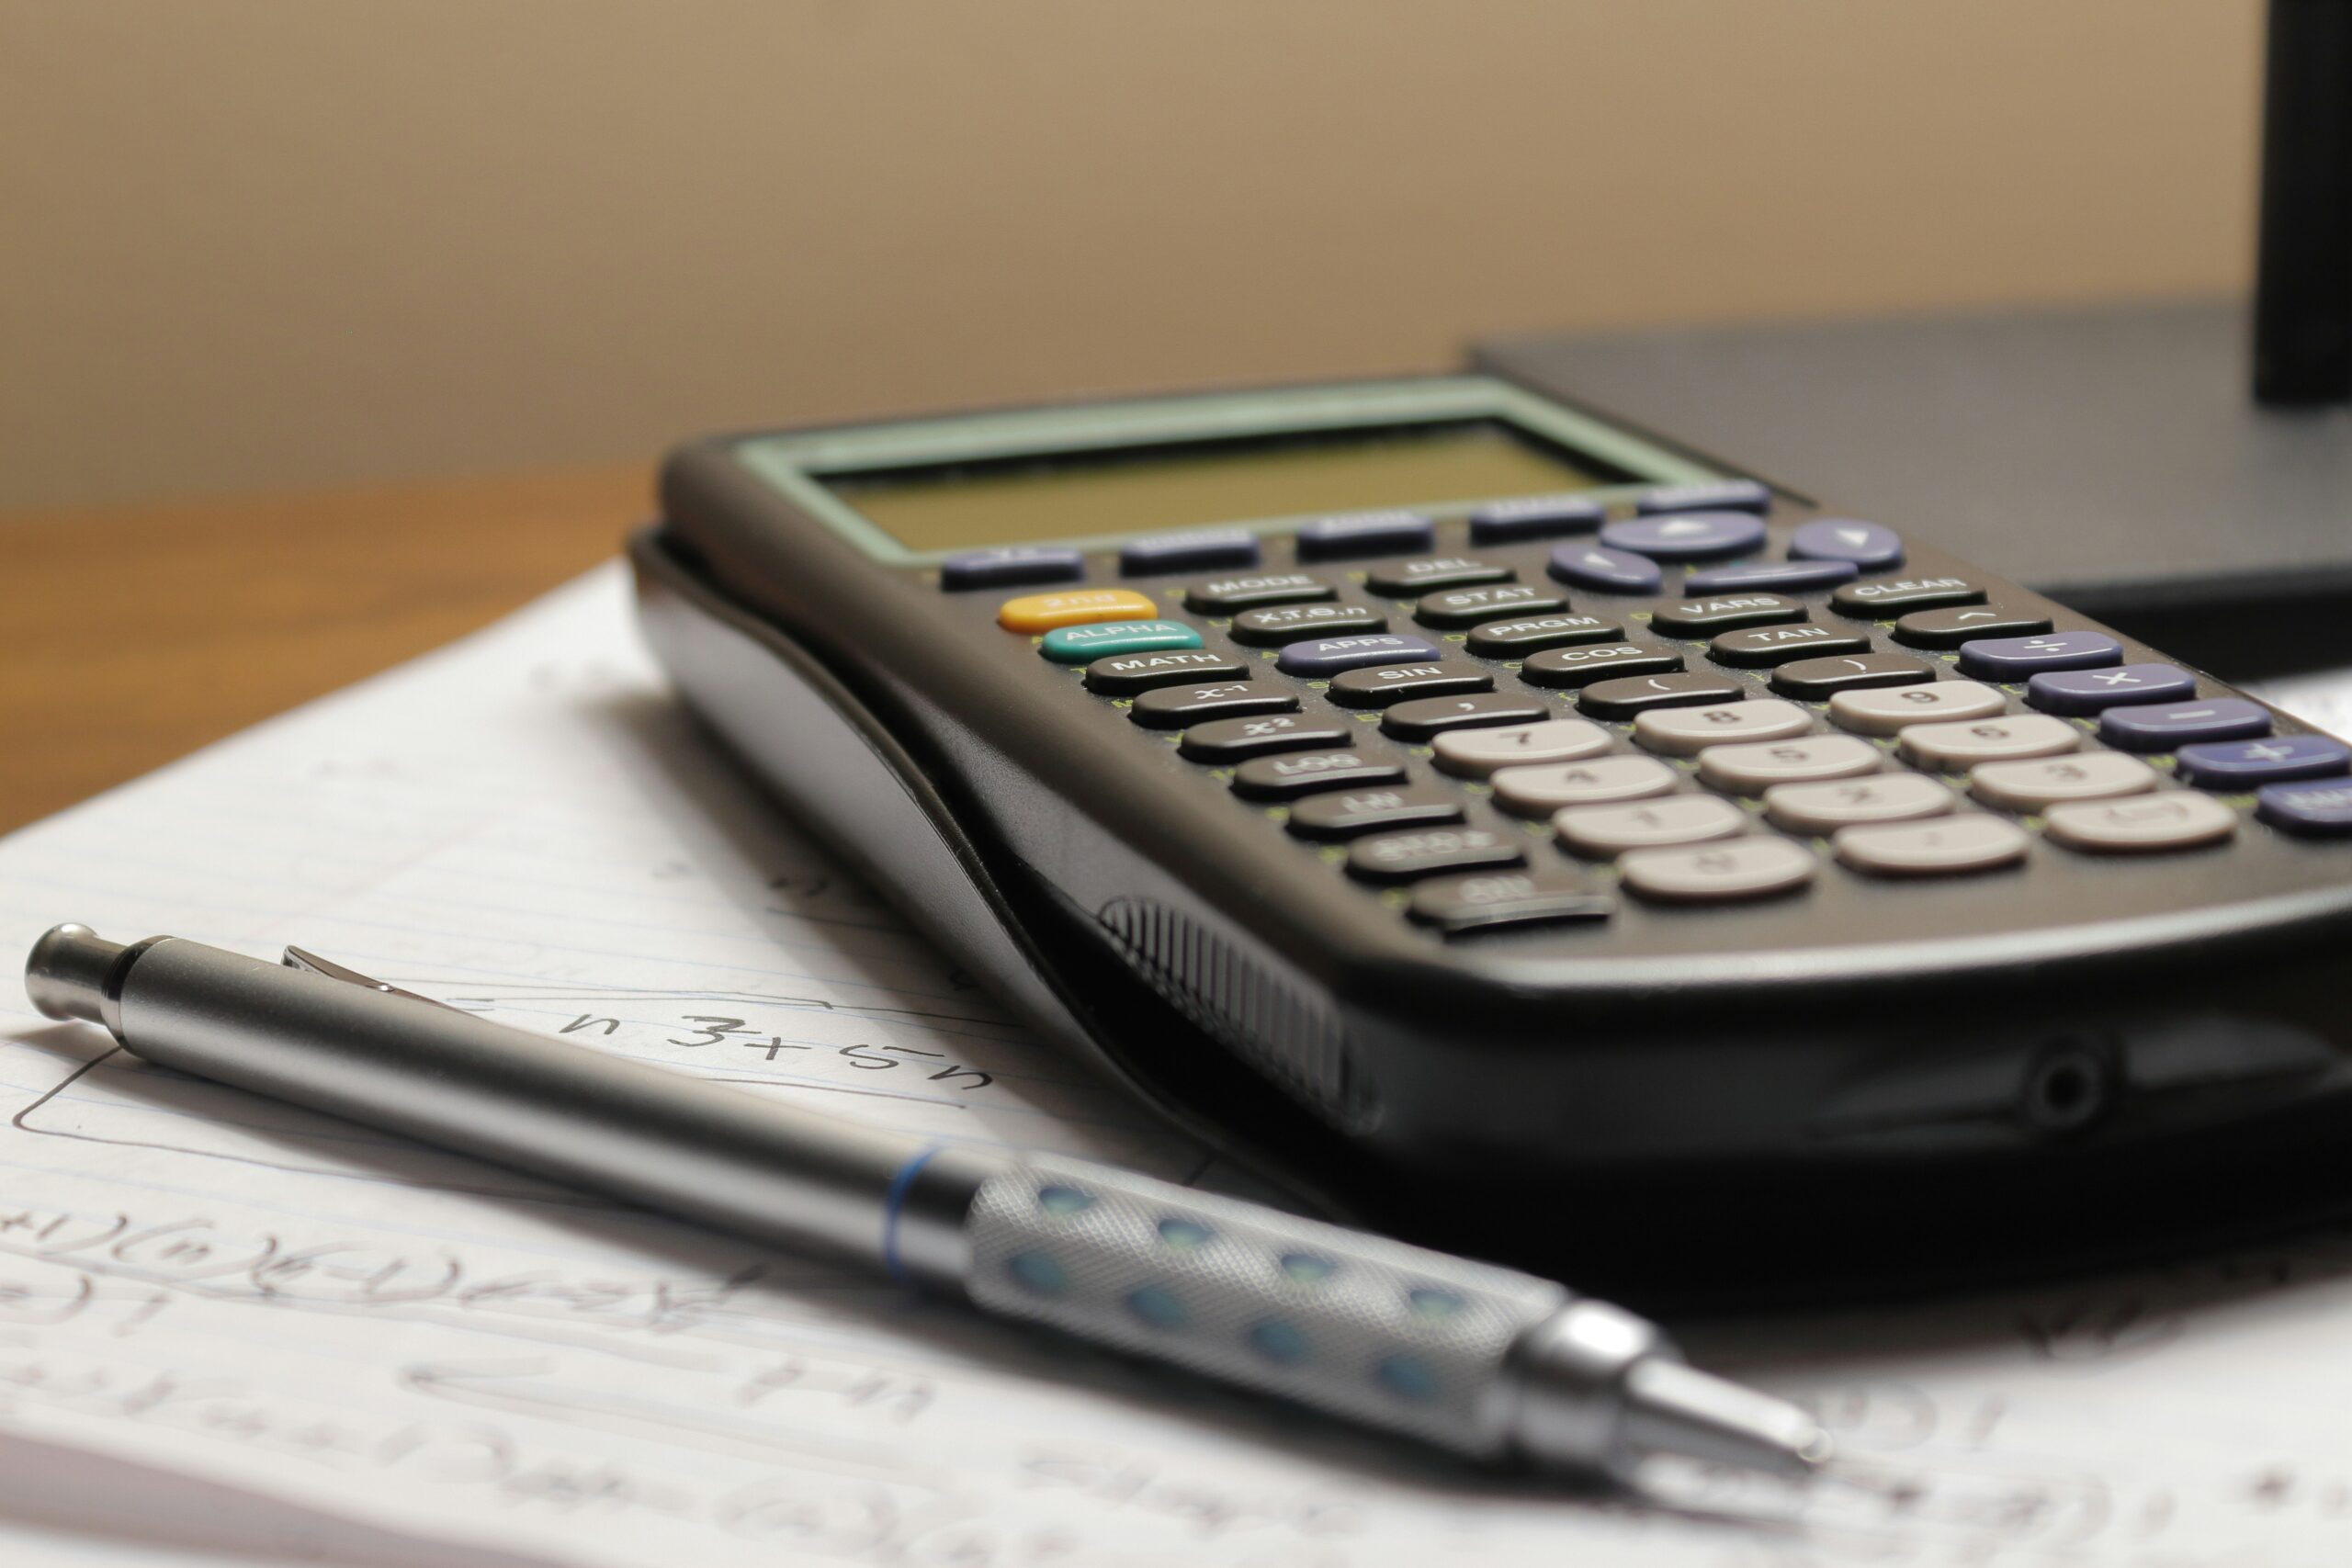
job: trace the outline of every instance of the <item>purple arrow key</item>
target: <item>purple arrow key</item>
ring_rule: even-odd
[[[1309,677],[1324,677],[1356,668],[1437,659],[1439,651],[1427,640],[1408,636],[1378,634],[1295,642],[1283,649],[1275,665],[1284,674]]]
[[[2257,812],[2264,821],[2296,834],[2339,836],[2352,833],[2352,782],[2326,781],[2275,784],[2262,787],[2257,794]]]
[[[2160,663],[2138,663],[2110,669],[2049,672],[2033,676],[2028,685],[2027,701],[2039,709],[2063,715],[2089,714],[2126,703],[2146,703],[2190,699],[2196,697],[2195,679],[2176,667]]]
[[[2088,669],[2120,664],[2121,647],[2114,638],[2095,632],[2071,631],[2001,638],[1980,638],[1960,646],[1960,669],[1969,676],[1996,681],[2020,681],[2043,671]]]
[[[1604,546],[1661,559],[1680,560],[1708,558],[1738,554],[1762,545],[1768,530],[1762,519],[1750,513],[1732,512],[1695,512],[1624,519],[1603,525],[1599,537]]]
[[[1570,584],[1601,592],[1648,594],[1660,591],[1664,572],[1655,560],[1628,551],[1588,543],[1574,543],[1557,547],[1552,553],[1549,568],[1551,576]]]
[[[2272,722],[2268,711],[2257,704],[2243,698],[2214,698],[2196,702],[2109,708],[2101,716],[2098,737],[2109,745],[2134,750],[2165,750],[2189,742],[2238,739],[2267,735]]]
[[[1891,529],[1877,524],[1850,519],[1818,519],[1800,525],[1791,535],[1788,554],[1793,558],[1849,561],[1865,570],[1887,570],[1900,565],[1905,558],[1904,540]]]
[[[1743,563],[1692,572],[1685,579],[1684,592],[1692,594],[1738,589],[1798,591],[1833,586],[1853,579],[1860,569],[1849,560],[1792,560]]]
[[[2178,772],[2192,782],[2207,788],[2242,790],[2285,781],[2330,777],[2352,771],[2352,748],[2330,737],[2307,733],[2237,741],[2212,742],[2182,746],[2177,754]]]

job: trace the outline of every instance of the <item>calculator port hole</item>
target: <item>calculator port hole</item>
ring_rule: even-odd
[[[2038,1131],[2068,1134],[2089,1125],[2106,1112],[2113,1097],[2116,1080],[2106,1054],[2086,1042],[2069,1040],[2044,1050],[2029,1068],[2021,1096],[2021,1114]]]

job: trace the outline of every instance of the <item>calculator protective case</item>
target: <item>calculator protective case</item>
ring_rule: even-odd
[[[741,434],[685,446],[662,472],[660,518],[630,541],[644,633],[686,702],[789,812],[1052,1042],[1094,1056],[1188,1127],[1339,1215],[1656,1304],[1758,1303],[1894,1292],[2087,1265],[2286,1226],[2342,1210],[2352,1190],[2352,1114],[2343,1051],[2352,1006],[2352,842],[2291,839],[2251,820],[2228,846],[2132,857],[2086,857],[2036,838],[2022,866],[1943,881],[1871,879],[1832,865],[1798,895],[1694,908],[1621,897],[1609,919],[1451,939],[1420,925],[1206,769],[994,621],[1006,591],[944,592],[933,567],[881,565],[745,461]],[[1905,576],[1965,575],[2002,605],[2042,607],[2061,629],[2094,624],[1935,547],[1932,519],[1888,518],[1906,537]],[[1467,547],[1460,518],[1440,518],[1436,545],[1543,582],[1551,543]],[[1091,555],[1087,584],[1136,587],[1220,637],[1171,596],[1199,571],[1121,579],[1114,550]],[[1312,563],[1408,631],[1412,606],[1366,593],[1361,559]],[[1523,832],[1535,864],[1577,864],[1533,827],[1507,822],[1473,789],[1474,818]],[[1769,555],[1820,507],[1778,487]],[[1566,591],[1574,608],[1637,620],[1647,601]],[[1689,472],[1742,471],[1636,431]],[[1371,715],[1362,746],[1400,751],[1429,779],[1426,752],[1382,739]],[[1265,570],[1294,566],[1286,536],[1265,537]],[[2164,656],[2124,637],[2126,662]]]

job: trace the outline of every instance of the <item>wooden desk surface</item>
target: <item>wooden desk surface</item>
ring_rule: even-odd
[[[475,629],[615,553],[625,530],[650,512],[650,472],[636,467],[196,503],[0,514],[0,832],[54,811],[249,725]]]

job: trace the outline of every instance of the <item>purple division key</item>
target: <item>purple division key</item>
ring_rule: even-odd
[[[1962,644],[1959,650],[1961,672],[1974,678],[2002,682],[2019,682],[2044,671],[2078,670],[2117,665],[2121,661],[2121,646],[2114,638],[2090,631],[2064,631],[2020,637],[1978,639]]]

